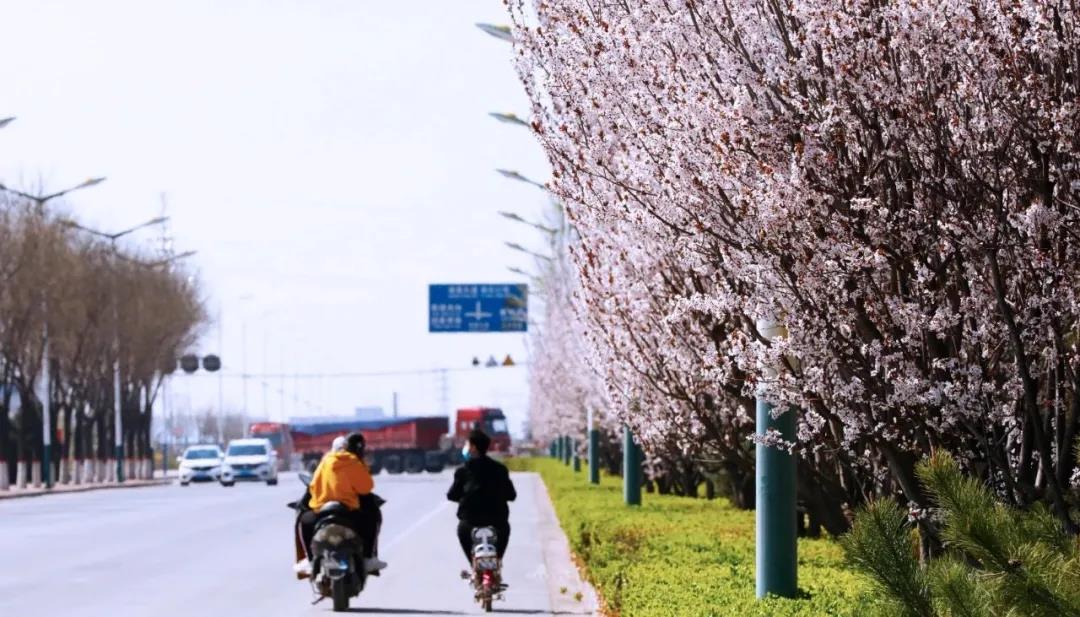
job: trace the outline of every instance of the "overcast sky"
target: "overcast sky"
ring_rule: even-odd
[[[160,214],[164,193],[176,250],[198,250],[191,262],[201,278],[213,322],[195,352],[218,352],[216,313],[222,307],[225,371],[241,372],[245,323],[248,372],[274,372],[333,373],[467,366],[473,356],[526,359],[522,335],[428,335],[426,318],[427,284],[434,282],[516,282],[507,265],[532,269],[529,258],[504,247],[507,240],[535,247],[543,244],[534,231],[496,215],[507,209],[535,219],[546,204],[541,190],[497,176],[492,169],[506,166],[543,182],[548,174],[542,151],[527,131],[489,119],[488,111],[527,112],[527,102],[511,64],[511,46],[479,32],[475,22],[506,23],[502,0],[387,2],[371,0],[0,0],[5,26],[0,48],[4,63],[0,115],[19,118],[0,133],[0,181],[25,186],[67,187],[89,176],[107,175],[108,182],[75,195],[69,205],[86,223],[108,229],[129,226]],[[400,391],[403,414],[438,414],[442,385],[433,375],[301,380],[299,396],[330,414],[350,412],[354,406],[391,404],[392,391]],[[524,416],[527,394],[524,368],[449,373],[449,405],[502,404],[517,431]],[[206,377],[176,377],[174,404],[199,410],[217,405],[217,381]],[[250,381],[247,400],[253,414],[275,418],[294,414],[294,380],[285,380],[285,409],[273,380],[264,411],[262,385]],[[241,379],[225,379],[226,408],[242,406]],[[151,243],[157,231],[138,237]],[[316,412],[301,402],[300,413]]]

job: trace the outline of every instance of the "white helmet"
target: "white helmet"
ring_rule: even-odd
[[[333,441],[331,450],[335,452],[344,451],[347,443],[346,436],[342,435],[337,437]]]

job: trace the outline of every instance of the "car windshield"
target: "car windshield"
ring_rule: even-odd
[[[228,449],[228,456],[234,456],[266,455],[266,450],[265,446],[257,444],[238,444],[236,445],[230,445]]]
[[[505,419],[492,419],[489,423],[489,432],[496,434],[504,433],[508,432],[508,427],[507,423]]]
[[[217,459],[220,455],[216,449],[200,449],[196,450],[189,450],[183,457],[188,460],[207,459]]]

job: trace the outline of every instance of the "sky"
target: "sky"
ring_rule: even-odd
[[[143,231],[132,242],[147,245],[167,236],[177,251],[197,250],[188,267],[197,273],[211,318],[192,353],[221,355],[225,378],[200,374],[172,378],[166,402],[179,411],[225,408],[275,420],[291,416],[348,414],[361,405],[390,408],[396,390],[402,415],[438,415],[444,406],[491,405],[503,407],[518,433],[527,414],[526,339],[522,334],[427,334],[427,284],[526,282],[507,267],[535,269],[530,257],[505,247],[506,240],[540,250],[544,240],[533,229],[498,216],[500,209],[538,220],[548,201],[540,189],[496,175],[494,168],[509,168],[542,182],[549,174],[542,149],[527,130],[490,119],[489,111],[528,115],[528,103],[512,65],[512,47],[477,30],[476,22],[506,23],[502,0],[383,2],[372,0],[0,0],[6,28],[0,46],[5,68],[0,86],[0,115],[18,119],[0,132],[0,181],[17,187],[63,189],[92,176],[107,176],[107,182],[72,195],[65,207],[86,224],[107,230],[129,227],[166,212],[168,228]],[[470,369],[472,357],[503,359],[508,353],[519,365],[513,368]],[[455,370],[398,376],[344,377],[330,375],[440,369]],[[246,373],[288,375],[264,380],[238,378]]]

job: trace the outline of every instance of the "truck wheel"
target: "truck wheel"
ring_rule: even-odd
[[[396,455],[391,455],[384,458],[384,465],[387,472],[391,474],[399,474],[403,471],[401,458]]]
[[[425,467],[425,463],[422,455],[421,455],[415,453],[407,455],[405,466],[407,472],[411,474],[423,473]]]

